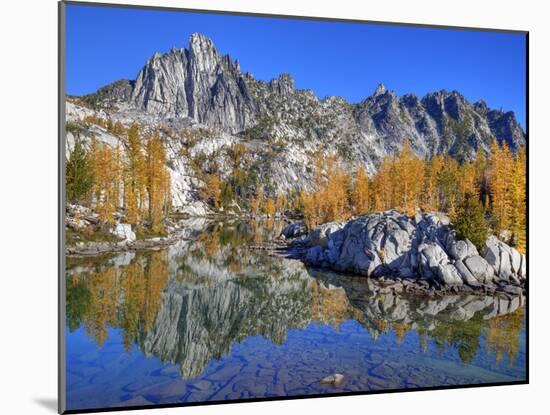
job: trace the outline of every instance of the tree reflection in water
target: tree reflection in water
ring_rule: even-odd
[[[248,222],[201,224],[192,242],[184,241],[161,251],[126,254],[112,258],[71,260],[67,274],[67,319],[70,332],[82,327],[101,349],[107,338],[109,328],[120,328],[126,351],[135,344],[147,355],[153,355],[165,362],[178,363],[183,379],[198,376],[212,359],[226,355],[234,344],[256,335],[264,336],[275,344],[283,344],[289,329],[303,329],[313,322],[329,324],[337,330],[343,322],[354,320],[363,326],[373,339],[393,332],[399,345],[410,330],[417,332],[420,349],[426,352],[430,338],[442,352],[449,348],[455,349],[463,362],[468,363],[475,357],[483,343],[487,352],[494,352],[497,364],[506,356],[510,366],[517,358],[524,318],[524,299],[457,295],[434,298],[414,297],[382,290],[369,280],[309,270],[300,262],[269,255],[262,251],[248,249],[278,234],[283,224],[273,220],[266,223]]]

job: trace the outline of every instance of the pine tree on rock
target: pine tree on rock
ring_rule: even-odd
[[[470,193],[466,193],[462,201],[457,208],[456,214],[453,220],[453,225],[459,239],[469,239],[477,248],[482,253],[489,232],[489,228],[485,218],[485,211],[478,198],[475,194]]]

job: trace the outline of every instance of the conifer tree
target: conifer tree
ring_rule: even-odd
[[[488,193],[486,172],[487,168],[487,159],[484,151],[482,146],[478,146],[476,154],[476,159],[474,163],[475,172],[476,178],[476,185],[478,189],[479,193],[480,200],[483,202]],[[487,208],[487,206],[484,207]]]
[[[482,252],[489,230],[488,225],[485,219],[485,212],[477,196],[472,193],[466,193],[458,207],[456,214],[453,220],[453,224],[459,238],[462,239],[468,239]]]
[[[93,183],[93,170],[92,161],[88,153],[82,144],[81,140],[77,139],[71,152],[66,164],[66,194],[67,200],[74,203],[77,202],[82,202],[88,198],[92,189]]]
[[[142,215],[142,211],[144,207],[146,180],[145,174],[146,168],[146,164],[138,126],[134,121],[128,131],[127,158],[124,175],[124,198],[126,213],[126,222],[136,225],[141,222]]]
[[[94,179],[93,184],[93,191],[95,198],[95,208],[101,221],[113,224],[115,220],[114,214],[117,204],[116,198],[117,194],[118,183],[116,183],[116,169],[115,156],[113,151],[108,145],[103,143],[99,144],[94,138],[92,142],[92,153],[93,175]]]
[[[226,182],[222,182],[221,187],[221,205],[225,208],[230,206],[233,201],[235,196],[231,183]]]
[[[260,206],[261,206],[263,200],[264,194],[264,193],[261,189],[259,190],[258,190],[253,198],[250,203],[250,208],[251,212],[255,215],[258,214]],[[257,184],[256,189],[260,188]]]
[[[374,211],[383,211],[394,207],[394,190],[393,185],[395,177],[394,174],[394,157],[388,156],[383,159],[376,174],[373,179],[372,188],[373,200],[372,205]]]
[[[146,188],[148,199],[148,213],[151,230],[156,233],[163,232],[164,207],[166,206],[168,195],[166,193],[169,176],[166,165],[166,153],[161,139],[157,133],[154,133],[148,137],[146,151],[147,159],[146,184]],[[219,195],[216,195],[215,203],[219,203]]]
[[[454,217],[459,200],[458,165],[456,161],[450,155],[445,155],[443,158],[443,167],[438,177],[438,195],[439,203],[438,210],[448,213],[452,217]]]
[[[326,222],[337,221],[345,219],[349,216],[349,206],[348,202],[347,191],[349,184],[349,179],[342,169],[336,163],[334,154],[330,154],[327,160],[327,182],[326,186],[322,191],[322,196],[318,199],[325,201],[325,207],[323,213],[323,221]]]
[[[308,229],[312,229],[316,226],[321,223],[320,212],[319,214],[318,204],[314,193],[309,193],[304,191],[300,193],[300,202],[303,207],[304,221],[305,224]]]
[[[444,166],[444,161],[441,155],[434,155],[431,159],[426,162],[423,193],[422,198],[422,209],[429,211],[434,211],[439,209],[440,204],[438,186],[439,178]]]
[[[370,212],[369,199],[369,181],[365,171],[362,166],[358,166],[358,168],[352,193],[352,203],[355,215],[364,215]]]
[[[222,200],[222,191],[221,180],[217,174],[212,173],[207,176],[205,182],[205,186],[201,190],[200,194],[202,199],[213,206],[214,208],[219,209]]]
[[[478,184],[476,168],[475,164],[469,161],[464,161],[459,168],[459,178],[458,182],[459,186],[459,194],[460,200],[466,193],[470,193],[474,196],[479,199],[479,188]]]
[[[118,143],[114,150],[113,169],[112,175],[113,179],[113,198],[115,207],[119,207],[121,204],[121,199],[123,194],[122,187],[123,163],[121,146]]]
[[[274,215],[276,209],[275,208],[275,203],[272,198],[267,198],[264,203],[263,206],[263,212],[270,217]]]
[[[510,224],[511,210],[510,179],[512,175],[512,155],[508,146],[504,140],[500,147],[495,139],[491,146],[491,156],[489,170],[489,188],[491,195],[491,212],[495,225],[495,229],[499,237],[503,230],[509,230]]]
[[[120,121],[116,121],[113,126],[113,133],[116,135],[120,135],[124,134],[124,127]]]
[[[284,212],[286,205],[286,198],[282,195],[278,195],[275,200],[275,211],[279,213],[284,213]]]
[[[420,196],[422,192],[424,173],[424,165],[422,161],[413,154],[409,141],[406,138],[403,143],[403,149],[399,156],[396,160],[394,166],[395,175],[394,184],[395,182],[394,190],[395,206],[404,212],[409,215],[413,215],[420,204]]]
[[[525,253],[526,249],[526,232],[527,228],[526,215],[526,156],[525,147],[521,147],[517,152],[514,158],[510,180],[510,198],[511,202],[510,211],[510,217],[509,221],[511,225],[512,237],[512,243],[520,252]]]

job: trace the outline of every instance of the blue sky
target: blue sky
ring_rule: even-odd
[[[525,35],[521,34],[405,27],[367,24],[311,21],[288,19],[208,14],[69,5],[67,9],[67,92],[73,96],[93,92],[103,85],[122,78],[134,79],[149,56],[156,52],[164,52],[173,47],[187,47],[189,36],[195,32],[203,33],[212,39],[219,52],[239,60],[243,71],[250,71],[257,79],[268,80],[282,73],[292,73],[297,88],[312,89],[320,99],[331,94],[341,96],[354,103],[372,94],[379,82],[398,94],[413,93],[421,97],[429,92],[441,89],[458,90],[470,101],[484,99],[490,107],[514,111],[521,124],[525,127]]]

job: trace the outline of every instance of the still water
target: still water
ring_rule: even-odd
[[[281,223],[234,222],[229,224],[201,220],[187,220],[188,238],[166,249],[139,253],[128,253],[111,257],[68,259],[67,273],[67,407],[71,409],[208,401],[360,391],[368,391],[450,385],[521,381],[526,377],[524,298],[510,299],[485,296],[449,295],[437,298],[410,296],[379,287],[367,279],[339,275],[306,268],[301,262],[270,255],[265,251],[251,249],[280,231]],[[339,386],[320,384],[321,378],[339,372],[346,378]]]

